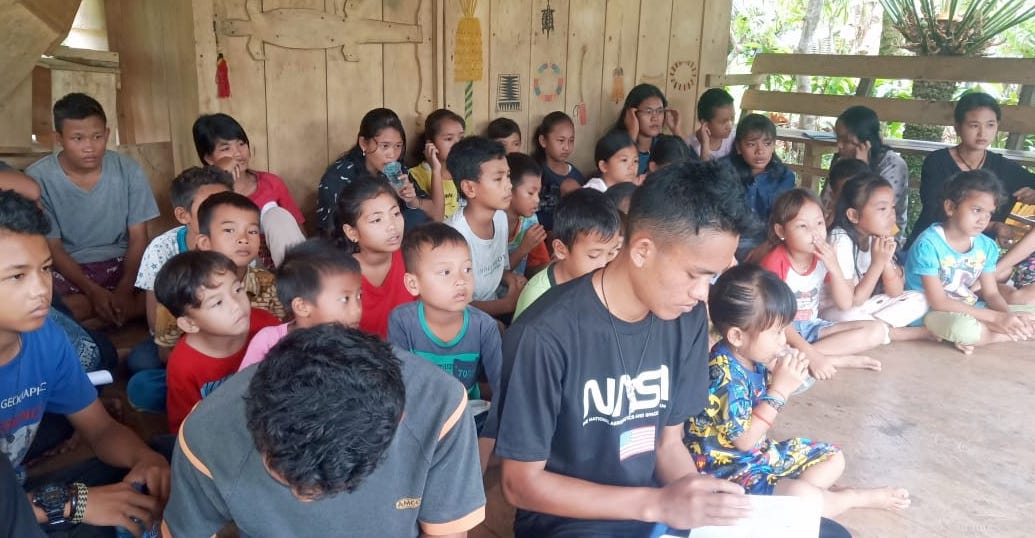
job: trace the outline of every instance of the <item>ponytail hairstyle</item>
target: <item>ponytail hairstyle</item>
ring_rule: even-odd
[[[424,148],[428,142],[433,142],[434,138],[440,133],[444,122],[450,120],[459,123],[464,130],[466,130],[466,124],[464,118],[451,110],[441,108],[430,113],[425,119],[423,132],[418,136],[417,143],[413,146],[411,154],[411,166],[419,165],[424,159]]]
[[[375,108],[367,112],[362,118],[357,136],[357,142],[347,151],[338,158],[349,156],[351,160],[362,163],[364,159],[364,156],[358,142],[359,137],[370,139],[374,138],[384,130],[389,128],[397,130],[402,139],[404,149],[406,145],[406,134],[401,121],[396,113],[390,109],[386,108]]]
[[[548,138],[550,134],[558,124],[565,123],[569,124],[574,128],[574,122],[565,112],[559,111],[555,111],[544,116],[543,120],[535,130],[533,136],[534,149],[532,155],[541,165],[545,165],[547,158],[544,146],[538,141],[540,137]]]
[[[756,335],[774,326],[785,326],[793,321],[797,310],[797,303],[791,288],[774,273],[750,263],[735,266],[725,271],[711,287],[708,302],[708,311],[717,332],[724,338],[729,330],[735,327],[750,335]]]
[[[344,232],[344,225],[356,226],[362,212],[362,204],[383,194],[389,194],[394,199],[398,200],[396,192],[386,180],[379,178],[374,178],[367,175],[359,177],[343,187],[336,201],[335,226],[331,232],[331,238],[340,247],[351,253],[359,252],[359,244],[351,241]]]
[[[775,142],[777,138],[777,132],[775,124],[766,116],[754,113],[742,116],[736,127],[734,145],[738,144],[753,135],[767,137]],[[743,185],[750,185],[754,179],[749,166],[737,149],[733,150],[729,156],[732,165]],[[766,170],[771,176],[782,177],[786,172],[786,166],[774,151]]]

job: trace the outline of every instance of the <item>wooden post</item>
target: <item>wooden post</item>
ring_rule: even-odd
[[[1035,85],[1022,85],[1019,97],[1018,105],[1035,106]],[[1009,134],[1006,144],[1006,149],[1017,150],[1022,150],[1024,142],[1025,135],[1030,133],[1021,133],[1013,132]]]

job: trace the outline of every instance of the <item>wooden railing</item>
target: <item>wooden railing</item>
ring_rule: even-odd
[[[789,54],[761,54],[755,57],[751,74],[707,75],[706,86],[747,85],[741,104],[742,112],[757,111],[835,117],[851,105],[863,105],[873,109],[881,120],[920,124],[952,126],[955,102],[872,96],[875,79],[1000,83],[1021,85],[1020,102],[1016,105],[1003,105],[1000,130],[1009,133],[1006,150],[997,150],[1008,158],[1029,166],[1035,165],[1035,152],[1022,151],[1024,136],[1035,132],[1035,59],[1006,58],[865,56]],[[826,172],[821,165],[823,156],[836,150],[831,133],[808,132],[794,129],[779,129],[779,139],[803,146],[801,163],[788,163],[800,176],[802,185],[815,188]],[[775,74],[858,78],[855,95],[829,95],[763,90],[759,88],[767,76]],[[942,143],[914,140],[886,139],[886,143],[901,153],[925,155],[947,145]]]

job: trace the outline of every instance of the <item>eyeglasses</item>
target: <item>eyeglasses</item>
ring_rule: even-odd
[[[658,108],[654,109],[648,108],[642,108],[638,109],[639,113],[646,115],[650,117],[663,116],[666,110],[665,108]]]

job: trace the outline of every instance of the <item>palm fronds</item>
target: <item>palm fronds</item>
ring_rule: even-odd
[[[892,24],[903,36],[907,43],[906,48],[920,55],[977,56],[985,52],[1002,32],[1035,17],[1035,4],[1028,0],[941,0],[880,0]]]

